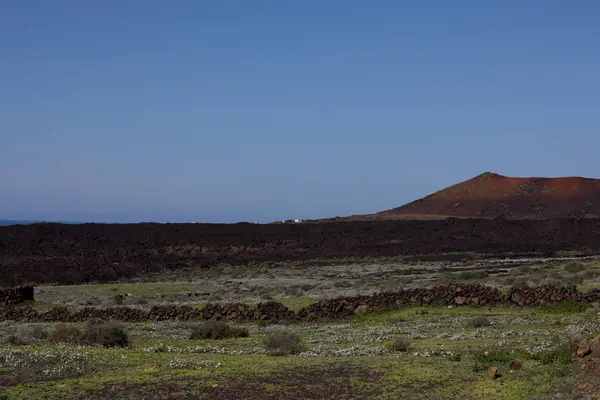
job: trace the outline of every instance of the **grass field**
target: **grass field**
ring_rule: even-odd
[[[132,282],[62,286],[45,285],[36,288],[36,300],[41,304],[58,304],[72,306],[108,306],[118,304],[145,306],[157,304],[185,304],[196,306],[210,302],[229,301],[250,303],[274,299],[297,307],[299,298],[303,306],[317,299],[349,295],[370,294],[377,292],[452,283],[479,283],[503,289],[513,285],[524,284],[536,285],[544,283],[577,284],[582,291],[600,287],[600,258],[572,259],[563,259],[545,259],[493,260],[479,259],[450,262],[405,261],[400,259],[352,260],[334,262],[318,261],[306,263],[269,263],[247,266],[220,266],[208,270],[196,269],[183,269],[167,274],[144,277]]]
[[[580,367],[583,361],[600,365],[600,360],[576,357],[575,347],[600,335],[600,309],[565,303],[535,309],[470,307],[416,307],[362,314],[346,319],[314,323],[249,323],[232,325],[246,330],[249,336],[219,340],[189,338],[197,324],[176,322],[127,323],[123,327],[128,336],[129,347],[118,348],[65,344],[53,338],[52,332],[83,324],[39,324],[8,322],[0,323],[0,399],[399,399],[600,399],[600,377]],[[573,260],[477,260],[454,262],[407,262],[396,260],[365,260],[346,263],[277,264],[255,265],[250,268],[224,266],[207,271],[182,270],[167,276],[149,276],[134,282],[64,286],[37,286],[35,308],[44,309],[59,305],[74,307],[92,305],[100,307],[121,304],[149,307],[156,304],[188,304],[200,307],[209,301],[234,301],[255,302],[274,298],[295,311],[321,298],[456,282],[483,283],[503,289],[515,283],[571,283],[585,291],[600,286],[600,262],[596,259]],[[299,335],[301,347],[297,354],[272,356],[264,342],[283,332]],[[494,366],[501,375],[493,380],[488,373]]]
[[[502,309],[464,308],[407,308],[389,312],[364,314],[345,320],[319,324],[307,323],[262,326],[255,324],[236,325],[248,329],[249,337],[223,340],[190,340],[193,325],[174,322],[125,324],[131,347],[120,349],[61,345],[42,339],[22,346],[7,344],[8,337],[29,330],[52,330],[54,325],[5,323],[0,328],[4,344],[0,348],[0,381],[4,398],[13,399],[54,398],[58,399],[231,398],[398,399],[501,399],[600,398],[600,379],[580,369],[577,359],[567,347],[574,339],[591,338],[600,333],[600,320],[595,309],[573,314],[568,307],[541,309]],[[263,338],[280,331],[296,332],[305,348],[297,355],[274,356],[266,353]],[[488,374],[491,367],[497,367],[501,376],[492,380]]]

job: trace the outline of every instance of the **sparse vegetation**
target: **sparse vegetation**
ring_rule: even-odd
[[[218,340],[234,338],[243,338],[249,336],[248,330],[244,328],[239,328],[233,327],[224,322],[218,321],[206,321],[198,324],[193,327],[190,337],[193,340],[204,340],[208,339],[213,340]]]
[[[410,342],[407,338],[403,337],[396,337],[392,342],[389,347],[391,351],[406,352],[410,347]]]
[[[12,345],[20,346],[27,345],[31,345],[37,342],[44,340],[48,338],[48,331],[41,326],[37,325],[32,326],[27,326],[19,327],[16,332],[8,337],[7,342]]]
[[[129,337],[122,323],[114,321],[106,322],[100,319],[90,319],[84,324],[80,343],[84,345],[99,345],[105,347],[129,347],[130,344]]]
[[[10,323],[0,327],[0,384],[11,381],[7,391],[15,398],[42,398],[46,395],[67,399],[119,397],[115,393],[126,390],[129,398],[167,398],[172,390],[183,398],[204,395],[269,397],[275,391],[290,398],[306,397],[308,388],[314,388],[315,393],[352,393],[361,398],[421,398],[423,387],[431,382],[445,382],[438,386],[427,386],[430,398],[547,398],[549,392],[575,387],[588,376],[576,365],[578,358],[573,344],[591,339],[600,329],[599,311],[582,302],[562,302],[534,308],[509,308],[472,306],[468,295],[465,305],[437,304],[434,298],[427,306],[384,309],[370,307],[367,313],[356,315],[353,309],[347,319],[284,323],[268,320],[230,323],[213,321],[200,322],[160,321],[122,324],[93,320],[83,323]],[[404,279],[413,287],[436,282],[441,275],[436,262],[416,261],[410,266],[399,259],[378,262],[350,259],[345,264],[290,267],[286,264],[252,264],[259,272],[253,276],[238,268],[233,280],[230,265],[204,271],[202,281],[186,279],[199,271],[178,271],[168,278],[173,282],[73,286],[40,288],[44,302],[28,305],[38,310],[48,310],[51,305],[64,304],[69,308],[101,301],[100,306],[114,306],[113,296],[121,294],[126,305],[145,310],[155,306],[188,305],[198,309],[214,297],[226,302],[251,302],[253,306],[270,298],[296,311],[316,302],[319,298],[371,293],[405,288]],[[536,268],[502,268],[486,278],[481,272],[495,269],[484,260],[474,260],[474,271],[461,271],[465,264],[444,263],[444,272],[456,287],[484,283],[498,288],[505,294],[510,282],[539,283],[544,277],[560,274],[560,283],[573,282],[596,268],[591,262],[583,262],[587,269],[574,274],[565,270],[565,262],[549,262]],[[37,356],[29,356],[30,352],[51,353],[50,359],[70,363],[68,367],[42,374],[49,366],[40,361],[40,367],[27,367],[36,373],[21,373]],[[113,324],[126,332],[129,347],[124,351],[118,335],[104,335],[99,327]],[[309,375],[311,379],[282,381],[282,371],[292,371],[299,377]],[[499,368],[501,377],[492,381],[487,373],[492,366]],[[595,288],[595,281],[585,281],[585,289]],[[473,383],[467,391],[464,386],[466,381]],[[91,301],[80,301],[83,293]],[[369,371],[368,378],[361,375],[363,370]],[[368,387],[371,393],[356,391]],[[346,281],[336,288],[335,281]]]
[[[483,316],[477,316],[473,318],[468,322],[468,326],[476,328],[484,327],[492,325],[491,324],[491,322],[487,317]]]
[[[573,301],[569,302],[565,301],[563,302],[555,302],[543,307],[542,310],[547,313],[562,314],[576,314],[584,312],[588,308],[588,304],[584,302],[580,301]]]
[[[568,272],[574,274],[585,270],[585,266],[581,263],[576,261],[572,261],[565,265],[564,269]]]
[[[86,321],[82,328],[73,324],[59,323],[49,333],[48,337],[51,342],[75,345],[111,347],[130,347],[129,337],[122,323],[112,321],[106,322],[100,319],[93,319]]]
[[[482,279],[487,277],[489,275],[484,271],[462,271],[457,274],[457,279],[461,280],[465,280]]]
[[[77,326],[72,324],[64,323],[58,323],[54,328],[49,331],[48,339],[52,342],[62,344],[66,344],[77,345],[81,342],[82,334],[81,329]]]
[[[287,331],[277,331],[269,334],[264,338],[263,342],[265,349],[269,355],[277,356],[294,355],[300,354],[305,348],[298,334]]]

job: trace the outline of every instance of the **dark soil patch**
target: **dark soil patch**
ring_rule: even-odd
[[[187,378],[181,379],[173,379],[158,385],[136,386],[123,385],[108,388],[87,398],[91,399],[107,398],[188,400],[214,400],[247,399],[274,400],[319,399],[336,400],[367,399],[372,398],[380,393],[378,387],[382,374],[350,364],[335,364],[328,367],[286,369],[272,375],[259,377],[228,376],[216,378],[209,383]]]
[[[0,371],[0,389],[15,386],[19,383],[18,382],[17,377],[13,374],[6,371]]]

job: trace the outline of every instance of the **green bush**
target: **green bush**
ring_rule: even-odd
[[[598,274],[598,272],[594,270],[587,270],[581,274],[584,280],[585,279],[591,279],[595,278]]]
[[[515,355],[505,350],[490,350],[484,352],[480,351],[473,354],[473,361],[485,364],[502,363],[507,363],[515,358]]]
[[[239,338],[248,337],[249,334],[247,330],[243,328],[235,328],[224,322],[218,321],[205,321],[193,327],[190,337],[191,340],[204,340],[208,339],[213,340],[219,340],[233,338]]]
[[[581,262],[573,261],[565,265],[564,270],[570,273],[577,273],[582,271],[585,270],[585,267]]]
[[[122,323],[115,321],[106,322],[96,318],[86,321],[83,327],[81,339],[81,344],[93,346],[94,345],[99,345],[103,347],[118,347],[122,348],[129,347],[130,345],[129,337]]]
[[[583,283],[584,279],[582,275],[571,275],[573,276],[568,276],[563,278],[563,283],[568,284],[576,285],[581,284]]]
[[[565,332],[560,335],[553,338],[554,348],[548,351],[531,355],[531,358],[539,361],[543,364],[570,364],[575,353],[580,344],[586,343],[586,338],[583,334],[577,333],[569,333]]]
[[[478,328],[491,325],[491,323],[487,317],[483,316],[476,316],[468,322],[468,326]]]
[[[62,343],[76,345],[98,346],[107,347],[130,347],[129,337],[122,323],[113,321],[107,322],[95,318],[89,320],[84,323],[83,328],[73,325],[62,323],[58,324],[49,334],[48,340],[57,343]]]
[[[572,359],[572,353],[571,349],[567,346],[560,346],[553,350],[537,354],[532,357],[534,359],[539,361],[543,364],[567,364],[571,363]]]
[[[518,271],[523,274],[531,274],[533,271],[531,267],[526,265],[519,268]]]
[[[64,323],[58,323],[48,334],[48,338],[51,342],[76,345],[80,344],[81,339],[82,335],[81,329],[77,326]]]
[[[486,278],[488,276],[487,272],[483,271],[464,271],[457,273],[457,278],[461,280],[465,280],[480,279]]]
[[[26,346],[31,345],[35,342],[32,339],[24,336],[22,336],[17,333],[16,333],[9,336],[6,341],[9,344],[15,346]]]
[[[489,350],[487,351],[479,350],[472,355],[471,360],[471,370],[474,372],[481,372],[487,370],[491,367],[506,363],[514,359],[516,355],[508,351],[504,350]]]
[[[15,333],[8,337],[7,342],[12,345],[31,345],[38,341],[45,340],[48,336],[48,331],[41,326],[36,325],[34,326],[28,326],[19,328]]]
[[[263,342],[265,349],[269,355],[279,356],[288,355],[293,355],[298,354],[304,351],[304,347],[299,336],[296,333],[284,331],[274,332],[269,334],[264,338]]]
[[[449,272],[445,272],[440,274],[439,273],[438,279],[439,283],[444,285],[448,285],[456,282],[456,280],[457,280],[455,275]]]
[[[395,351],[404,352],[408,351],[408,350],[410,346],[410,342],[407,338],[403,337],[397,337],[390,343],[389,348],[390,350]]]

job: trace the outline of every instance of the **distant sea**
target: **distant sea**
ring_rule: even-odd
[[[17,225],[24,225],[29,224],[46,222],[51,223],[73,224],[78,224],[81,222],[63,221],[46,221],[26,220],[0,220],[0,226]]]

